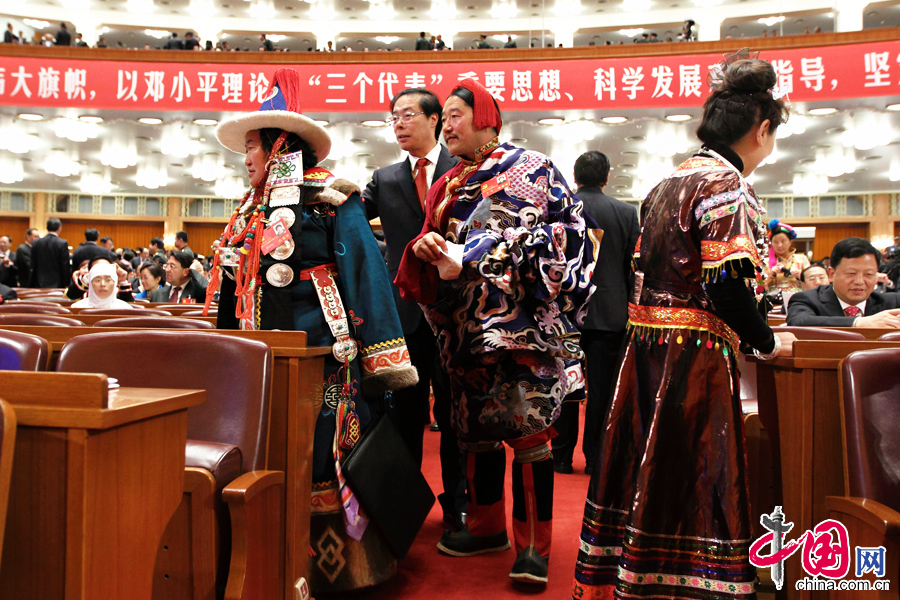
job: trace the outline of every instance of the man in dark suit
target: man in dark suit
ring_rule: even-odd
[[[71,36],[68,30],[65,22],[60,22],[60,29],[57,31],[55,39],[55,45],[60,46],[70,46],[71,42]]]
[[[420,37],[416,40],[415,49],[416,51],[423,50],[429,50],[433,49],[431,42],[427,39],[424,31],[420,33]]]
[[[877,279],[881,253],[865,239],[852,237],[843,239],[835,245],[831,255],[828,273],[834,283],[794,294],[789,300],[787,324],[791,326],[900,328],[900,295],[896,292],[880,293],[874,292]]]
[[[165,264],[166,281],[169,285],[165,287],[161,286],[151,293],[150,302],[175,303],[182,303],[189,301],[201,304],[205,302],[208,282],[200,275],[190,268],[193,257],[179,251],[174,251]]]
[[[11,246],[11,237],[4,235],[0,235],[0,283],[10,287],[16,287],[17,280],[16,253],[10,250]]]
[[[172,32],[171,37],[166,43],[163,47],[163,49],[180,50],[184,50],[183,42],[179,39],[177,32]]]
[[[15,255],[15,263],[18,277],[19,287],[29,287],[31,272],[31,258],[32,246],[35,240],[40,239],[40,235],[37,229],[33,228],[29,228],[25,234],[25,243],[19,245],[16,250]]]
[[[588,151],[575,161],[574,172],[578,198],[583,202],[584,210],[603,230],[598,259],[592,280],[597,287],[591,299],[587,315],[581,330],[581,344],[586,356],[586,375],[588,391],[582,448],[586,459],[586,473],[592,471],[598,449],[600,434],[609,405],[618,368],[620,351],[628,318],[628,303],[633,283],[632,256],[640,231],[637,212],[634,207],[606,195],[602,191],[608,180],[610,165],[608,158],[598,151]],[[571,473],[573,456],[578,437],[578,404],[569,403],[563,405],[561,414],[554,426],[560,435],[552,441],[555,471],[561,473]]]
[[[47,222],[46,226],[48,233],[45,237],[35,240],[32,249],[32,268],[30,280],[30,287],[45,288],[66,288],[69,284],[71,269],[67,240],[58,237],[61,230],[61,221],[55,217],[50,217]]]
[[[176,233],[174,244],[177,250],[185,253],[190,255],[192,259],[195,258],[195,255],[188,245],[188,235],[185,231],[180,231]]]
[[[98,244],[99,234],[98,230],[93,228],[89,228],[84,231],[85,240],[74,251],[72,257],[72,262],[73,268],[77,270],[85,261],[89,262],[96,258],[100,257],[108,259],[112,262],[113,260],[108,250],[104,247]]]
[[[439,99],[432,91],[422,88],[412,88],[401,91],[391,101],[391,111],[394,131],[400,148],[409,154],[401,162],[376,170],[363,195],[369,220],[380,216],[387,246],[387,260],[390,277],[394,279],[407,244],[421,232],[425,219],[424,200],[427,189],[458,162],[437,140],[440,133],[442,108]],[[392,284],[395,301],[412,363],[419,373],[419,384],[393,393],[394,410],[390,413],[417,464],[421,465],[424,428],[424,422],[428,419],[429,387],[433,389],[435,399],[434,414],[441,434],[440,451],[444,492],[438,498],[444,510],[444,516],[450,525],[461,526],[461,513],[466,510],[465,479],[461,472],[459,448],[450,420],[449,382],[439,364],[436,339],[417,302],[401,301],[398,289]]]

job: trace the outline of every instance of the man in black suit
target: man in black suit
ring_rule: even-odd
[[[877,279],[881,253],[866,239],[852,237],[843,239],[835,245],[832,251],[828,273],[834,283],[794,294],[789,301],[787,323],[791,326],[900,328],[900,296],[897,292],[880,293],[874,292]]]
[[[15,264],[16,258],[16,253],[10,250],[11,244],[11,237],[4,235],[0,235],[0,283],[10,287],[16,287],[17,283],[17,268]]]
[[[391,120],[400,148],[409,154],[403,161],[375,171],[363,194],[369,220],[380,216],[387,246],[387,260],[390,277],[394,279],[407,244],[421,232],[425,219],[424,200],[427,189],[458,162],[437,140],[440,133],[442,108],[439,99],[432,91],[422,88],[411,88],[399,92],[391,101]],[[444,510],[444,517],[451,525],[460,526],[462,513],[466,510],[465,480],[460,467],[460,453],[455,433],[450,422],[449,381],[438,363],[436,339],[418,304],[400,299],[398,288],[392,284],[395,301],[412,363],[419,373],[418,385],[393,392],[394,409],[390,413],[417,464],[421,465],[424,425],[428,418],[429,386],[434,390],[434,415],[441,434],[440,451],[444,492],[438,498]]]
[[[113,263],[113,258],[110,256],[110,252],[104,247],[98,244],[99,234],[98,230],[93,228],[89,228],[84,231],[85,240],[74,251],[72,257],[72,262],[73,268],[77,270],[85,261],[89,262],[96,258],[100,257],[108,259]]]
[[[609,405],[619,363],[619,354],[624,337],[628,316],[628,303],[633,284],[632,256],[640,231],[637,212],[634,207],[604,194],[602,190],[607,183],[610,167],[609,158],[597,151],[588,151],[575,161],[574,173],[578,197],[584,205],[584,210],[603,230],[597,263],[592,280],[597,287],[591,299],[587,315],[581,330],[581,346],[585,353],[588,396],[585,408],[585,422],[582,448],[586,461],[586,473],[592,471],[598,449],[600,435]],[[560,435],[552,441],[555,471],[561,473],[572,473],[572,460],[578,437],[578,403],[563,404],[561,415],[554,426]]]
[[[420,33],[420,37],[416,40],[415,49],[416,51],[423,50],[430,50],[434,48],[427,38],[424,31]]]
[[[15,255],[15,263],[18,277],[19,287],[29,287],[31,272],[31,255],[33,242],[41,237],[36,228],[29,228],[25,234],[25,243],[19,245],[16,250]]]
[[[60,46],[70,46],[71,42],[71,36],[68,30],[65,22],[60,22],[60,28],[56,34],[55,41],[55,45]]]
[[[57,217],[52,217],[47,220],[46,226],[48,233],[45,237],[35,240],[32,249],[32,268],[30,280],[30,287],[45,288],[66,288],[69,284],[71,269],[67,240],[58,237],[61,230],[61,222]]]
[[[163,49],[179,50],[183,50],[184,48],[183,42],[179,39],[177,32],[172,32],[171,37],[166,43],[163,47]]]
[[[174,251],[165,264],[165,271],[167,286],[161,286],[151,293],[150,302],[175,303],[182,303],[189,301],[201,304],[205,302],[208,282],[200,275],[190,268],[193,258],[187,254],[179,251]]]
[[[188,242],[188,235],[185,231],[180,231],[176,233],[174,244],[177,250],[185,253],[190,255],[192,259],[195,258],[195,254],[190,248]]]

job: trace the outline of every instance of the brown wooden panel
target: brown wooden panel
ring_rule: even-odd
[[[225,227],[225,223],[191,223],[189,222],[184,224],[184,231],[189,235],[189,245],[195,254],[200,254],[209,257],[211,254],[211,246],[214,241],[220,238]]]
[[[153,237],[163,237],[164,225],[162,221],[148,222],[104,220],[87,218],[74,218],[63,215],[61,218],[63,225],[61,236],[66,239],[73,250],[84,241],[84,231],[88,228],[94,228],[98,230],[101,238],[107,236],[112,238],[116,248],[130,247],[128,248],[146,247]]]
[[[25,232],[29,227],[29,216],[20,217],[0,216],[0,236],[7,235],[11,238],[12,248],[13,252],[19,244],[24,243],[25,239]]]
[[[813,241],[813,255],[815,260],[819,260],[830,255],[834,245],[841,240],[848,237],[857,237],[868,238],[869,232],[869,225],[866,223],[846,223],[844,224],[824,224],[816,225],[815,237]]]

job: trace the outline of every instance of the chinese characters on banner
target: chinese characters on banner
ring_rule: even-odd
[[[461,78],[473,77],[484,83],[505,110],[670,108],[700,106],[709,92],[706,79],[709,68],[722,58],[718,54],[676,56],[464,63],[290,64],[302,74],[305,112],[384,112],[391,97],[406,87],[427,87],[443,98]],[[105,109],[224,111],[245,111],[257,109],[278,65],[228,64],[200,64],[0,57],[0,105],[27,107],[67,107]],[[795,102],[893,95],[900,92],[900,41],[766,51],[760,56],[774,64],[780,87]]]

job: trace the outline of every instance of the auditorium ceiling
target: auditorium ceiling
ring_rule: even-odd
[[[21,182],[4,182],[7,189],[79,192],[88,182],[105,184],[100,193],[178,196],[217,196],[238,193],[246,182],[241,156],[223,149],[215,139],[213,126],[196,124],[197,119],[221,120],[228,113],[147,113],[62,109],[20,110],[4,109],[0,113],[5,127],[14,124],[24,136],[15,149],[33,146],[27,153],[0,152],[0,177],[21,170]],[[816,195],[894,190],[900,177],[900,113],[899,97],[883,97],[794,106],[794,116],[781,130],[772,162],[760,167],[751,180],[760,195]],[[694,133],[701,111],[695,110],[574,111],[546,113],[506,112],[502,138],[551,156],[569,180],[575,159],[584,151],[597,149],[609,155],[613,169],[606,192],[624,198],[638,198],[698,146]],[[391,128],[377,124],[386,114],[309,114],[325,123],[335,142],[332,154],[322,163],[340,175],[366,185],[373,170],[401,159]],[[83,116],[103,118],[88,130],[67,130],[63,127]],[[21,119],[22,113],[40,114],[41,121]],[[161,118],[158,124],[142,124],[138,118]],[[0,147],[17,145],[6,137]]]

